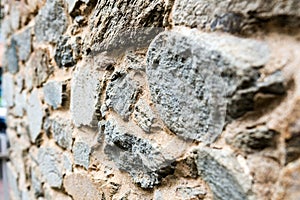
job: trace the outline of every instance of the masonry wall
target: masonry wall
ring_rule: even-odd
[[[11,199],[79,199],[87,200],[98,199],[152,199],[156,200],[181,199],[189,200],[202,199],[277,199],[300,199],[300,36],[300,0],[294,0],[230,0],[226,1],[212,0],[133,0],[119,0],[115,1],[101,0],[41,0],[19,1],[3,0],[5,17],[1,29],[6,41],[3,81],[3,96],[8,108],[7,122],[8,126],[7,132],[11,145],[8,163]]]

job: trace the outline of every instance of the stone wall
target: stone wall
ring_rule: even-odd
[[[8,127],[7,132],[11,145],[8,163],[11,199],[85,199],[120,199],[152,199],[156,200],[181,199],[189,200],[202,199],[274,199],[279,200],[300,198],[300,53],[300,0],[294,0],[227,0],[129,0],[41,0],[19,1],[3,0],[5,18],[2,23],[2,33],[6,40],[6,44],[3,80],[3,95],[9,110],[7,117]]]

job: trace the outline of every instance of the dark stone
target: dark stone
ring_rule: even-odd
[[[65,37],[60,37],[59,42],[58,40],[55,52],[55,56],[54,57],[56,62],[59,67],[71,67],[75,65],[76,63],[73,57],[73,52],[72,45],[70,44],[68,44],[69,37],[63,36]]]

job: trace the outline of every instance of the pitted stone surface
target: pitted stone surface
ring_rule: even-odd
[[[67,28],[68,20],[64,10],[62,0],[47,0],[46,4],[45,5],[39,12],[38,16],[36,17],[36,21],[34,29],[35,31],[35,35],[38,42],[57,42],[60,36],[65,32]]]
[[[72,151],[73,149],[74,163],[81,166],[82,166],[87,169],[88,169],[90,161],[90,157],[91,149],[89,145],[85,142],[78,141],[80,142],[75,142]]]
[[[44,85],[43,89],[44,93],[45,102],[51,106],[55,109],[56,109],[61,106],[62,102],[63,84],[62,82],[56,81],[50,81],[45,84]]]
[[[37,138],[41,131],[43,120],[44,113],[43,109],[39,96],[39,91],[36,89],[34,89],[30,96],[28,100],[27,108],[26,109],[28,118],[29,128],[30,137],[32,142],[35,142]]]
[[[59,153],[55,150],[49,147],[44,147],[39,149],[38,156],[38,161],[41,173],[47,181],[48,184],[52,187],[56,188],[60,188],[62,184],[62,179],[63,177],[61,164],[59,163],[60,159],[59,158],[61,157]]]
[[[161,117],[168,127],[176,134],[187,139],[193,139],[207,143],[213,142],[219,135],[223,128],[226,118],[236,118],[253,109],[253,99],[254,95],[258,90],[254,82],[259,78],[259,73],[254,67],[265,65],[268,60],[269,54],[267,44],[253,40],[239,38],[230,36],[201,33],[196,33],[196,30],[184,29],[179,31],[164,32],[155,39],[148,50],[147,60],[148,64],[147,69],[147,75],[153,102],[154,102]],[[236,46],[233,52],[231,46]]]
[[[106,145],[104,150],[107,155],[115,162],[119,169],[128,172],[132,177],[134,182],[138,184],[143,188],[152,188],[156,185],[160,183],[162,178],[172,172],[173,168],[173,162],[176,160],[170,160],[164,157],[164,156],[160,151],[156,144],[151,144],[148,140],[140,138],[130,134],[130,132],[123,127],[118,125],[115,120],[111,119],[105,125],[105,129],[104,133],[105,137]]]

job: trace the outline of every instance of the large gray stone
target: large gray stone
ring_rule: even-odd
[[[4,105],[8,107],[12,107],[14,104],[14,92],[15,88],[14,85],[14,80],[12,75],[8,73],[6,73],[2,75],[2,91],[3,105]]]
[[[139,90],[139,86],[137,82],[130,77],[131,76],[124,73],[115,73],[112,77],[113,80],[108,84],[106,92],[106,102],[107,106],[113,108],[118,114],[122,116],[123,119],[128,120],[129,115],[132,113],[132,108],[134,104],[136,101]]]
[[[43,8],[39,10],[39,14],[36,18],[35,26],[34,28],[36,39],[39,42],[57,42],[60,36],[66,31],[68,24],[68,20],[64,10],[62,1],[60,0],[48,0]]]
[[[74,161],[75,164],[82,166],[86,169],[88,169],[90,161],[90,156],[91,150],[90,146],[86,143],[81,141],[77,142],[75,142],[72,151],[73,151]]]
[[[211,143],[218,137],[222,130],[226,119],[236,118],[241,116],[246,112],[254,108],[253,98],[260,88],[255,85],[259,77],[259,73],[257,67],[265,65],[267,63],[269,56],[268,46],[264,43],[254,40],[246,39],[225,35],[199,33],[198,31],[184,28],[179,28],[172,31],[167,31],[157,36],[150,46],[147,55],[147,75],[153,102],[154,102],[161,117],[168,127],[176,134],[187,139],[193,139],[207,143]]]
[[[17,54],[17,46],[16,42],[12,37],[10,45],[6,47],[4,54],[4,58],[3,62],[4,69],[9,71],[10,73],[14,74],[18,72],[19,70],[19,66],[18,62],[19,60]]]
[[[61,187],[62,183],[62,176],[63,178],[62,167],[60,161],[61,156],[60,155],[55,149],[48,147],[44,147],[39,149],[38,156],[38,161],[40,170],[43,176],[46,180],[50,187],[59,188]]]
[[[44,93],[45,102],[51,106],[55,109],[56,109],[62,105],[62,99],[63,87],[63,83],[58,81],[49,81],[44,85],[43,89]]]
[[[34,89],[31,93],[30,98],[29,96],[27,107],[26,109],[28,118],[29,130],[30,137],[32,142],[35,142],[41,131],[43,121],[43,117],[44,113],[40,98],[39,97],[39,91],[36,89]]]
[[[277,24],[281,27],[285,25],[287,26],[298,27],[300,26],[299,20],[300,14],[299,15],[300,3],[298,0],[278,0],[269,2],[262,0],[251,1],[243,0],[228,1],[212,0],[204,0],[200,1],[196,0],[176,0],[175,3],[172,14],[172,20],[175,25],[182,25],[192,27],[196,27],[200,29],[213,30],[220,30],[233,33],[237,33],[246,30],[252,31],[256,28],[267,28],[266,24],[269,22]],[[265,26],[258,26],[263,25]]]
[[[29,58],[31,51],[31,44],[32,40],[31,35],[32,28],[30,27],[17,34],[13,35],[13,37],[16,42],[16,44],[18,55],[19,60],[25,61]]]
[[[70,126],[71,122],[68,120],[61,118],[58,117],[58,118],[53,119],[51,124],[51,128],[53,135],[54,138],[57,144],[63,148],[70,149],[71,149],[73,140],[72,139],[72,135],[73,129],[71,125]]]
[[[119,169],[128,172],[132,177],[134,182],[141,186],[143,188],[152,188],[156,185],[160,183],[162,178],[169,174],[173,172],[173,165],[175,160],[165,157],[160,151],[159,147],[157,147],[157,144],[153,143],[145,139],[137,137],[131,134],[129,130],[119,125],[114,119],[111,119],[106,122],[104,132],[106,144],[104,151],[108,156],[110,158],[115,162]]]
[[[255,199],[251,195],[251,181],[249,176],[244,173],[243,169],[238,162],[234,156],[224,150],[215,150],[203,147],[205,148],[199,148],[195,151],[196,155],[196,163],[198,171],[199,176],[205,180],[213,193],[214,199],[219,200],[225,200],[230,199],[234,200],[249,199]]]

